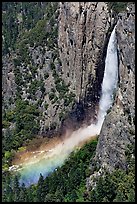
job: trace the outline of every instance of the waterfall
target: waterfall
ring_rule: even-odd
[[[115,34],[116,25],[111,34],[108,45],[107,50],[106,58],[105,63],[105,67],[103,80],[102,85],[102,93],[99,104],[99,109],[97,126],[98,125],[100,130],[98,131],[100,132],[102,125],[103,122],[108,109],[112,106],[113,100],[113,94],[117,86],[118,76],[118,63],[117,46],[116,32]]]
[[[51,149],[47,152],[46,145],[43,149],[42,153],[29,158],[28,159],[27,161],[25,160],[20,169],[18,169],[21,175],[20,183],[24,182],[27,186],[28,186],[33,183],[37,183],[40,173],[42,173],[44,177],[45,177],[59,166],[61,166],[65,160],[67,158],[68,158],[70,153],[78,146],[80,142],[86,141],[95,136],[99,134],[106,114],[107,114],[107,110],[111,107],[113,100],[113,93],[115,88],[116,88],[118,76],[118,70],[117,47],[117,43],[116,39],[115,28],[114,28],[111,34],[108,45],[105,63],[105,67],[104,76],[102,84],[102,94],[100,99],[99,106],[98,119],[96,124],[91,124],[91,125],[87,127],[83,127],[77,130],[70,134],[61,141],[55,145],[53,145]]]
[[[117,84],[118,76],[118,64],[117,47],[117,43],[115,31],[116,27],[114,27],[113,31],[112,31],[108,45],[106,58],[105,63],[105,69],[103,81],[102,86],[102,94],[99,105],[99,109],[98,120],[99,120],[101,116],[102,119],[106,115],[107,111],[111,106],[113,101],[113,93],[116,88]]]

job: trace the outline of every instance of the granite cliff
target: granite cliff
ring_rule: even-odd
[[[80,200],[85,201],[118,201],[127,201],[134,200],[134,168],[135,118],[135,6],[133,2],[129,3],[125,2],[17,2],[6,2],[2,4],[2,110],[2,133],[3,173],[8,172],[8,168],[16,152],[20,151],[32,142],[35,147],[39,146],[36,141],[46,141],[48,136],[58,136],[67,129],[72,130],[77,129],[83,125],[96,122],[99,102],[101,94],[101,86],[104,75],[105,62],[107,47],[111,33],[116,24],[116,35],[118,46],[118,85],[115,93],[113,105],[108,111],[98,138],[98,142],[94,143],[96,150],[94,157],[90,156],[89,163],[85,173],[81,166],[74,176],[79,181],[79,175],[84,175],[85,181],[83,185],[83,179],[78,189],[72,192],[72,199],[68,192],[68,199],[73,200],[77,193]],[[106,172],[116,172],[116,175],[107,174],[106,179],[104,176]],[[133,160],[127,161],[127,156]],[[48,198],[53,197],[51,193]],[[71,176],[73,178],[73,170]],[[126,185],[131,184],[131,187]]]
[[[36,106],[40,113],[38,117],[35,118],[39,126],[38,134],[42,134],[44,135],[52,131],[52,133],[60,127],[64,119],[68,118],[63,124],[64,127],[75,128],[83,123],[90,123],[90,119],[95,120],[95,116],[100,95],[100,92],[104,69],[104,63],[109,36],[113,26],[112,18],[109,15],[107,4],[102,2],[72,2],[74,3],[64,2],[57,5],[53,3],[46,4],[47,14],[41,17],[42,19],[37,22],[33,27],[22,34],[22,30],[19,32],[21,33],[17,39],[14,47],[14,51],[11,51],[3,57],[3,106],[10,112],[11,108],[14,112],[15,102],[18,98],[31,104]],[[19,28],[21,27],[23,16],[18,23]],[[23,13],[18,11],[15,20],[16,23],[17,17]],[[2,15],[6,15],[5,10]]]
[[[96,119],[97,110],[104,71],[106,51],[110,34],[117,21],[117,34],[119,62],[119,83],[113,107],[107,115],[102,128],[97,148],[96,159],[103,165],[107,164],[110,168],[118,165],[123,166],[124,158],[124,149],[128,143],[133,142],[134,134],[134,119],[135,115],[134,92],[135,86],[134,79],[135,75],[134,56],[135,31],[134,24],[135,20],[134,7],[131,3],[124,12],[118,14],[113,12],[105,2],[61,2],[57,4],[52,3],[44,5],[47,10],[47,14],[31,28],[17,38],[16,47],[7,54],[3,56],[3,90],[3,112],[8,115],[13,113],[16,106],[15,102],[18,98],[35,106],[39,112],[39,116],[35,117],[39,127],[38,134],[45,134],[52,130],[58,130],[63,122],[64,127],[75,128],[83,123],[88,123]],[[19,10],[14,20],[18,19],[18,26],[20,26],[23,18],[19,17]],[[11,128],[15,126],[15,121],[11,119],[8,125]],[[41,35],[35,35],[36,31],[41,33]],[[3,15],[6,15],[6,11],[3,11]]]
[[[118,166],[125,168],[126,166],[124,159],[125,155],[125,151],[127,144],[133,144],[135,137],[135,14],[134,7],[129,6],[129,11],[119,14],[119,19],[117,25],[117,38],[118,42],[119,64],[119,82],[114,103],[112,108],[106,117],[102,129],[99,139],[96,156],[98,158],[102,158],[98,160],[102,165],[106,163],[110,168],[114,168]]]
[[[127,150],[132,154],[132,158],[134,158],[135,133],[135,12],[135,8],[133,4],[129,4],[126,11],[119,13],[118,18],[116,30],[117,36],[118,47],[119,65],[119,80],[117,90],[115,94],[115,99],[112,108],[109,110],[102,127],[97,146],[95,158],[95,162],[98,167],[99,171],[95,171],[93,175],[92,174],[88,180],[87,178],[87,184],[93,184],[93,177],[102,173],[104,168],[111,172],[116,168],[120,168],[126,170],[128,169],[128,164],[126,158],[127,154]],[[92,163],[91,167],[95,166]]]

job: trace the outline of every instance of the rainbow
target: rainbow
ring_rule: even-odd
[[[55,170],[59,165],[60,167],[69,156],[72,151],[81,146],[86,142],[91,139],[96,137],[100,133],[103,122],[108,110],[111,106],[113,101],[113,91],[116,89],[117,85],[118,73],[117,44],[115,32],[115,27],[112,32],[110,38],[108,45],[106,58],[105,65],[105,69],[103,81],[102,86],[102,94],[99,105],[99,109],[98,116],[96,124],[92,124],[88,126],[83,127],[71,133],[68,130],[66,135],[61,139],[59,139],[57,143],[51,143],[49,149],[48,145],[42,146],[39,151],[35,151],[28,154],[28,156],[24,159],[19,160],[17,165],[13,165],[13,169],[11,166],[10,168],[17,172],[19,172],[21,176],[20,179],[20,183],[25,183],[27,187],[32,184],[37,182],[41,173],[45,177]]]
[[[52,172],[58,167],[63,165],[64,161],[69,157],[70,153],[78,148],[79,148],[90,139],[96,137],[95,135],[91,135],[90,127],[87,127],[87,128],[75,131],[73,133],[62,140],[57,144],[52,147],[48,151],[47,149],[43,147],[43,149],[44,150],[32,152],[30,157],[24,159],[24,161],[15,165],[13,165],[13,170],[19,173],[20,173],[20,184],[25,183],[26,186],[37,183],[40,175],[40,173],[45,177],[49,175]],[[89,133],[88,135],[87,133],[87,129]]]

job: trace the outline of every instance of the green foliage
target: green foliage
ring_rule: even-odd
[[[34,135],[38,133],[39,129],[38,119],[39,115],[38,106],[34,105],[31,105],[26,101],[21,100],[22,91],[22,87],[24,84],[20,67],[22,63],[30,64],[31,60],[30,54],[28,48],[29,46],[47,45],[49,48],[54,49],[53,56],[53,62],[51,63],[51,67],[55,81],[56,89],[52,89],[49,95],[50,100],[54,103],[57,102],[58,98],[55,93],[57,89],[59,93],[59,99],[64,99],[64,105],[67,106],[74,100],[75,96],[71,91],[69,94],[69,88],[59,76],[54,65],[54,61],[58,54],[55,49],[57,43],[58,27],[54,25],[57,23],[55,13],[58,2],[2,2],[2,33],[3,37],[2,48],[3,54],[7,54],[10,49],[18,48],[18,56],[13,60],[14,64],[15,83],[17,84],[17,97],[15,110],[11,110],[6,112],[2,122],[2,126],[7,129],[5,134],[2,137],[3,172],[2,198],[3,202],[63,202],[79,202],[83,201],[90,202],[135,202],[135,167],[134,169],[135,158],[134,160],[135,150],[133,146],[128,146],[126,153],[128,167],[126,172],[118,169],[111,173],[106,172],[104,176],[97,179],[96,182],[96,187],[92,189],[89,195],[86,194],[86,186],[85,188],[86,177],[90,175],[89,165],[92,163],[92,158],[95,152],[97,141],[93,141],[86,145],[78,151],[72,153],[63,166],[57,168],[57,170],[44,179],[41,174],[37,185],[33,185],[26,189],[24,185],[19,186],[19,178],[10,174],[7,170],[14,155],[13,149],[20,151],[24,150],[20,148],[28,139],[32,139]],[[29,88],[29,92],[32,97],[38,89],[43,93],[45,92],[45,86],[42,81],[32,80],[37,72],[37,67],[31,64],[30,69],[32,74],[24,74],[23,77],[26,82],[32,82]],[[108,2],[109,9],[112,9],[116,14],[126,9],[127,2]],[[12,131],[8,128],[12,122],[15,122],[15,130]],[[59,116],[61,120],[65,117],[65,112],[62,111]],[[50,75],[46,72],[43,78],[47,79]],[[55,123],[51,125],[51,129],[56,128],[57,124]],[[43,103],[40,98],[37,105]],[[129,130],[130,134],[134,134],[133,130]],[[45,109],[48,109],[48,104],[45,104]],[[22,22],[19,22],[18,17],[19,15]],[[131,121],[130,116],[128,121]]]
[[[52,100],[56,97],[55,93],[51,92],[50,94],[49,92],[49,99]]]
[[[97,202],[101,202],[105,201],[110,202],[127,202],[132,201],[133,203],[135,196],[134,194],[135,190],[135,186],[134,175],[131,171],[128,175],[125,171],[119,169],[117,170],[116,170],[112,173],[111,174],[106,172],[105,176],[104,177],[100,177],[97,181],[96,188],[91,191],[89,201]]]
[[[15,58],[14,60],[13,58],[14,66],[16,67],[21,65],[21,62],[19,58]]]
[[[61,99],[65,97],[65,94],[68,94],[69,89],[68,88],[68,87],[65,83],[61,78],[57,77],[55,80],[56,88],[59,93],[59,98]]]
[[[51,64],[53,64],[52,66],[53,72],[53,76],[55,80],[56,89],[59,93],[59,99],[64,99],[64,106],[67,106],[74,101],[75,95],[75,94],[71,92],[69,94],[69,85],[66,85],[64,80],[61,78],[59,76],[56,71],[54,65],[53,67],[54,63]],[[55,103],[58,99],[56,97]]]
[[[10,126],[10,122],[6,120],[2,120],[2,128],[8,128]]]
[[[3,172],[7,172],[9,168],[9,166],[6,162],[5,164],[3,164],[2,168]]]
[[[43,81],[39,81],[35,79],[36,80],[32,81],[29,87],[28,93],[30,93],[31,97],[35,95],[36,91],[39,89],[42,93],[42,95],[45,91],[44,82]]]
[[[2,202],[12,202],[15,200],[13,198],[14,194],[13,190],[11,186],[11,174],[10,176],[8,172],[7,174],[5,173],[1,176],[3,176],[2,179]]]
[[[53,88],[51,88],[51,92],[55,93],[57,91]]]
[[[51,93],[49,95],[49,99],[50,99],[52,104],[56,103],[58,99],[58,98],[55,93],[57,91],[53,88],[51,88]]]
[[[44,108],[45,106],[45,110],[47,110],[49,105],[46,103],[45,102]]]
[[[28,31],[34,27],[39,20],[44,18],[45,10],[46,9],[48,9],[48,4],[51,2],[17,2],[2,2],[2,33],[4,37],[3,43],[2,44],[2,48],[3,54],[7,54],[9,52],[9,48],[15,49],[15,44],[18,38],[19,38],[27,31]]]
[[[19,179],[17,175],[16,174],[13,178],[12,184],[13,188],[14,195],[13,198],[14,196],[14,201],[17,202],[19,201],[19,194],[20,190],[19,185]]]
[[[32,74],[32,77],[35,77],[35,75],[37,72],[37,67],[35,66],[30,65],[29,67]]]
[[[44,202],[45,193],[44,186],[44,179],[41,173],[39,179],[37,186],[36,195],[36,197],[38,202]]]
[[[15,110],[8,110],[6,113],[6,120],[10,122],[14,121],[15,115]]]
[[[61,81],[62,83],[62,81],[61,77],[60,79],[57,73],[55,71],[54,73],[54,77],[56,86],[57,87],[58,83],[59,85]]]
[[[125,11],[125,10],[127,6],[127,3],[129,2],[107,2],[108,4],[109,11],[111,9],[117,14],[123,11]]]
[[[23,74],[25,75],[23,76],[26,83],[32,82],[32,78],[33,78],[31,74],[29,73],[25,73],[27,74]]]
[[[18,49],[18,54],[21,61],[25,63],[25,65],[29,64],[29,63],[31,59],[29,55],[29,52],[27,44],[28,44],[27,40],[24,40],[20,42],[21,43],[16,45],[16,49]]]
[[[95,140],[86,145],[78,151],[78,150],[74,152],[70,155],[70,158],[66,160],[66,161],[62,167],[58,167],[57,170],[52,173],[47,177],[44,179],[42,175],[40,174],[39,180],[37,184],[38,185],[31,185],[30,187],[26,188],[25,188],[24,184],[21,186],[19,186],[19,177],[17,176],[11,176],[13,175],[8,176],[8,172],[4,178],[3,176],[3,189],[5,189],[3,192],[3,201],[7,201],[7,199],[10,203],[11,201],[18,202],[16,201],[26,202],[59,202],[68,201],[66,202],[74,201],[74,203],[77,199],[81,199],[82,193],[82,189],[85,190],[83,186],[84,182],[85,182],[86,178],[85,170],[88,168],[89,164],[91,161],[89,160],[93,157],[96,147],[97,141]]]
[[[18,150],[18,152],[22,152],[22,151],[26,150],[26,147],[19,147]]]
[[[77,197],[76,202],[84,202],[85,201],[85,197],[86,187],[84,182],[81,182],[80,186],[78,187],[76,191]]]
[[[39,111],[36,105],[29,105],[29,103],[20,99],[19,98],[16,102],[16,107],[14,111],[7,112],[6,116],[6,120],[13,121],[13,118],[16,124],[14,132],[11,133],[11,132],[7,130],[7,132],[4,137],[3,140],[3,148],[6,150],[16,149],[21,146],[26,139],[32,138],[33,135],[37,134],[38,130],[39,130],[39,126],[38,122],[36,122],[35,118],[39,117]]]
[[[5,155],[4,156],[5,160],[10,160],[12,158],[13,154],[13,153],[9,151],[5,151]]]
[[[110,175],[106,175],[105,178],[101,177],[99,177],[96,188],[96,190],[91,191],[91,195],[89,196],[91,196],[90,201],[102,202],[104,197],[106,199],[110,202],[112,202],[116,195],[115,190],[116,192],[116,185],[114,181],[115,180],[112,180]]]
[[[135,202],[135,176],[131,171],[128,175],[124,174],[126,175],[123,175],[123,180],[122,180],[118,183],[117,192],[116,198],[113,200],[116,202]]]
[[[8,128],[14,121],[15,123],[15,110],[14,109],[12,110],[8,109],[7,112],[6,110],[2,116],[2,128],[6,128],[7,129],[5,134],[2,135],[4,135],[3,138],[3,149],[5,149],[5,146],[9,139],[9,143],[10,141],[9,136],[11,136],[11,135]]]
[[[74,95],[71,91],[65,98],[64,101],[64,106],[69,106],[69,104],[73,102],[75,97],[75,93]]]
[[[46,73],[44,75],[45,80],[50,76],[48,75],[50,74]]]
[[[25,102],[20,100],[19,99],[16,103],[16,127],[18,131],[21,131],[23,129],[27,131],[28,130],[32,131],[32,134],[36,132],[34,130],[36,125],[35,117],[39,115],[38,109],[37,109],[35,105],[27,105],[26,100]]]
[[[22,93],[22,88],[18,86],[17,85],[16,96],[15,100],[21,99]]]
[[[14,100],[11,96],[9,99],[9,105],[13,104],[14,102]]]
[[[41,98],[39,100],[38,98],[37,105],[37,106],[41,106],[43,101]]]
[[[126,161],[128,165],[128,167],[127,171],[125,171],[121,169],[116,169],[111,173],[105,172],[104,176],[97,179],[96,180],[96,186],[92,191],[91,189],[90,195],[88,199],[89,201],[98,202],[105,202],[103,201],[110,202],[135,202],[135,157],[132,155],[135,155],[135,149],[134,145],[129,145],[127,146],[126,155]]]
[[[87,144],[82,148],[78,151],[78,150],[70,155],[69,159],[67,159],[65,163],[62,167],[58,167],[56,171],[55,171],[44,180],[45,199],[45,203],[46,201],[48,202],[52,200],[57,201],[65,201],[67,200],[68,202],[72,201],[76,201],[78,198],[77,192],[80,185],[81,186],[83,182],[84,180],[85,182],[86,176],[85,171],[88,167],[90,160],[94,154],[96,147],[97,141],[95,140],[96,141],[92,141],[88,144]]]
[[[55,71],[55,67],[54,63],[52,61],[50,65],[51,70]],[[54,73],[54,72],[53,71],[53,73]],[[57,72],[55,72],[55,73],[56,73]],[[54,77],[54,74],[53,75]]]
[[[28,197],[27,190],[25,187],[25,186],[24,182],[20,188],[19,197],[19,202],[27,202],[28,201]]]
[[[11,130],[8,129],[10,128],[7,128],[5,134],[1,135],[3,136],[2,141],[2,151],[4,156],[5,151],[11,151],[12,147],[13,139],[13,134]]]
[[[59,117],[60,121],[64,120],[65,118],[65,112],[63,110],[60,114],[59,112]]]
[[[56,21],[55,19],[54,12],[55,12],[57,8],[57,4],[56,2],[52,3],[51,2],[47,2],[47,5],[44,11],[45,14],[47,14],[43,19],[39,19],[33,28],[28,31],[23,35],[21,37],[16,45],[19,49],[20,55],[22,51],[22,49],[19,48],[24,47],[22,48],[27,49],[27,44],[30,44],[30,46],[37,46],[46,44],[49,48],[53,48],[54,49],[55,44],[57,37],[57,27],[56,29],[54,24],[52,24],[50,25],[50,29],[47,29],[47,25],[50,20],[51,16],[52,18],[52,20]],[[23,60],[27,60],[24,57],[25,52],[23,51]],[[51,11],[50,15],[49,12],[49,11]],[[27,58],[30,56],[26,56]],[[49,32],[50,30],[50,34]],[[23,43],[23,47],[22,45]]]
[[[135,165],[135,162],[132,156],[134,152],[134,147],[130,145],[128,148],[127,160],[129,167],[127,172],[121,169],[117,169],[110,173],[106,171],[104,175],[96,178],[96,186],[88,192],[86,190],[86,179],[87,175],[86,172],[92,162],[92,158],[94,157],[97,143],[97,140],[94,140],[84,145],[81,149],[71,153],[70,157],[65,162],[62,167],[58,167],[54,172],[44,179],[41,174],[37,185],[32,185],[27,188],[23,187],[19,187],[17,178],[7,175],[3,180],[4,189],[2,197],[4,201],[13,201],[22,200],[23,196],[24,196],[26,202],[88,202],[135,202],[135,173],[134,169]],[[17,191],[19,196],[17,199]],[[10,184],[12,180],[12,185]]]
[[[45,92],[45,85],[43,81],[41,81],[43,80],[39,81],[39,84],[40,90],[42,93],[43,95]]]
[[[19,67],[15,67],[14,70],[15,78],[15,82],[19,87],[23,85],[22,75],[20,71]]]
[[[28,92],[30,93],[30,98],[35,98],[35,91],[40,90],[44,95],[45,91],[45,86],[44,82],[40,81],[33,80],[37,72],[37,66],[35,66],[31,58],[29,50],[29,46],[48,45],[50,49],[55,47],[57,42],[57,36],[58,32],[57,25],[57,16],[55,11],[57,10],[58,2],[17,2],[19,3],[13,2],[14,3],[9,2],[5,3],[3,1],[2,8],[3,9],[2,16],[2,29],[3,41],[2,48],[3,54],[7,54],[11,50],[16,50],[16,57],[13,61],[14,65],[15,82],[17,86],[16,99],[16,106],[15,110],[10,111],[5,114],[6,115],[3,121],[3,127],[7,129],[6,134],[2,135],[2,141],[3,149],[2,147],[3,156],[5,152],[7,161],[10,161],[12,156],[10,157],[6,151],[9,151],[10,156],[12,149],[19,150],[20,146],[25,144],[28,139],[32,139],[38,132],[39,128],[39,114],[38,107],[31,105],[26,101],[22,101],[23,86],[27,88],[27,83],[31,82]],[[19,192],[12,196],[4,199],[9,202],[10,201],[19,201],[23,202],[23,198],[24,196],[24,201],[32,198],[25,198],[26,193],[23,186]],[[7,128],[14,122],[15,127],[12,131]],[[54,100],[51,101],[54,103],[59,99],[55,96]],[[42,99],[39,99],[37,105],[42,103]],[[45,78],[49,77],[49,73],[45,73]],[[30,68],[31,74],[28,71],[28,67]],[[5,169],[9,168],[5,164]],[[44,106],[47,107],[48,104]],[[20,71],[23,69],[23,72]]]

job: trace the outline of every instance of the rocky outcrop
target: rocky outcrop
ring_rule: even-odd
[[[16,87],[14,71],[14,64],[13,64],[11,55],[6,55],[8,56],[4,56],[3,59],[2,76],[2,89],[3,101],[2,106],[3,104],[3,109],[8,109],[10,107],[14,107],[13,102],[15,98]]]
[[[17,48],[15,52],[3,57],[2,84],[3,106],[4,111],[15,108],[15,100],[18,91],[22,100],[26,100],[31,104],[36,104],[40,112],[38,120],[40,124],[39,134],[45,134],[49,131],[58,129],[61,125],[65,117],[70,116],[63,124],[65,129],[70,122],[72,128],[75,128],[77,122],[81,126],[80,122],[90,122],[94,119],[98,105],[104,72],[105,58],[107,45],[110,33],[113,27],[115,22],[114,16],[109,13],[106,2],[59,2],[59,8],[54,12],[53,1],[49,7],[48,20],[45,16],[35,27],[24,34],[24,39],[19,43],[21,52],[19,54]],[[127,145],[134,144],[135,136],[135,53],[135,13],[133,4],[129,4],[126,12],[120,13],[115,17],[118,18],[117,26],[116,30],[118,43],[119,69],[119,79],[118,86],[113,106],[105,118],[98,141],[94,163],[99,167],[99,171],[94,173],[94,177],[102,175],[103,166],[110,171],[118,167],[125,169],[128,168],[125,157],[125,152]],[[93,173],[88,180],[89,185],[93,185]],[[45,34],[39,36],[38,30]],[[35,38],[39,41],[32,42]],[[28,35],[30,41],[27,41]],[[11,127],[15,127],[13,123]],[[59,17],[57,14],[59,10]]]
[[[107,43],[107,38],[112,19],[109,16],[107,8],[107,4],[104,2],[60,2],[59,28],[59,34],[58,43],[60,58],[62,63],[63,71],[63,77],[65,81],[70,84],[70,89],[75,91],[76,99],[79,104],[79,107],[75,109],[77,110],[78,108],[80,113],[80,106],[84,105],[84,111],[86,108],[86,121],[90,122],[91,116],[95,116],[95,105],[98,102],[100,94],[100,89],[103,77],[104,69],[104,65],[105,47]],[[81,118],[83,114],[83,108],[81,108]]]
[[[98,163],[100,167],[106,166],[104,167],[111,171],[115,168],[118,167],[125,169],[127,168],[125,157],[125,150],[127,149],[127,145],[133,145],[135,141],[135,8],[133,4],[128,4],[127,11],[119,14],[119,18],[116,29],[117,35],[118,44],[119,64],[119,82],[115,99],[113,106],[109,113],[106,117],[100,134],[98,144],[97,146],[95,159]]]
[[[109,29],[111,26],[111,20],[108,13],[107,4],[104,2],[59,2],[59,8],[52,14],[55,5],[53,3],[49,6],[51,18],[47,17],[39,22],[35,28],[24,34],[24,38],[18,42],[16,52],[12,53],[10,57],[6,55],[3,59],[4,68],[8,63],[8,67],[10,68],[4,71],[3,88],[4,101],[10,109],[9,97],[13,98],[12,104],[14,105],[14,100],[17,92],[20,92],[20,97],[24,100],[28,100],[30,104],[37,104],[40,112],[39,122],[40,120],[40,134],[45,134],[47,131],[57,129],[61,126],[62,121],[68,116],[70,120],[66,120],[66,124],[70,122],[74,128],[76,124],[82,121],[90,121],[95,114],[96,105],[99,100],[101,83],[103,78],[104,69],[105,49],[108,40],[106,40],[109,35]],[[45,37],[41,44],[33,40],[35,38],[39,41],[36,34],[41,29],[41,25],[44,25],[43,30],[44,28]],[[8,70],[12,69],[12,73]],[[18,84],[14,84],[16,80]],[[13,93],[11,96],[11,89]]]

